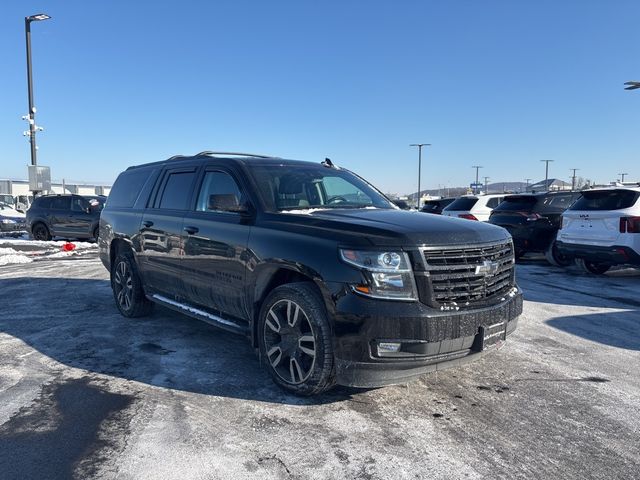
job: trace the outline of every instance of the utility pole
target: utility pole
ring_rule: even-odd
[[[485,194],[488,194],[488,181],[490,177],[486,176],[484,176],[484,186]]]
[[[484,167],[480,166],[473,166],[471,167],[476,169],[476,178],[475,182],[474,193],[478,193],[477,187],[479,179],[479,169]]]
[[[550,189],[548,183],[548,168],[549,162],[553,162],[555,160],[541,160],[541,162],[545,162],[546,166],[545,171],[545,187],[548,192]]]
[[[27,67],[28,97],[28,114],[22,117],[29,123],[29,130],[23,133],[29,137],[30,144],[31,166],[37,166],[37,160],[36,131],[43,131],[42,127],[38,127],[35,123],[35,118],[36,108],[34,104],[32,72],[31,47],[31,23],[35,21],[43,21],[52,18],[45,14],[37,14],[25,18],[25,33],[26,45]],[[39,191],[33,191],[34,197]]]
[[[425,143],[422,143],[418,144],[410,144],[410,146],[413,146],[418,147],[419,156],[418,175],[418,188],[416,205],[419,210],[420,208],[420,202],[421,196],[420,192],[421,184],[421,160],[422,154],[421,154],[423,145],[424,146],[431,146],[431,144]]]
[[[621,176],[621,183],[624,183],[624,177],[629,174],[627,173],[619,173],[617,174]]]
[[[571,191],[573,191],[575,190],[576,178],[576,171],[580,169],[577,168],[570,168],[572,169],[569,169],[573,171],[572,180],[572,187]]]

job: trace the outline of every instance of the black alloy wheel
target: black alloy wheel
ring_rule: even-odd
[[[123,316],[131,318],[144,316],[150,313],[153,304],[145,297],[140,278],[137,271],[134,259],[130,253],[122,253],[117,256],[112,269],[111,276],[111,283],[115,301],[119,311]]]
[[[48,229],[45,225],[41,223],[37,223],[32,230],[32,234],[34,239],[40,241],[48,241],[52,238],[50,233]]]
[[[331,331],[322,300],[312,284],[303,282],[279,286],[267,298],[262,307],[258,331],[261,355],[273,379],[278,385],[291,392],[303,395],[311,395],[320,393],[332,387],[334,383]]]

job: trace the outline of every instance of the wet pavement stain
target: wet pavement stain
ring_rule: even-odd
[[[144,343],[139,345],[139,349],[144,352],[149,353],[160,355],[165,355],[170,353],[174,353],[176,351],[172,350],[166,349],[161,346],[154,343]]]
[[[90,477],[97,464],[91,461],[91,455],[107,445],[98,435],[102,423],[130,406],[135,397],[106,392],[97,386],[90,384],[87,378],[64,382],[46,385],[39,396],[32,405],[23,408],[7,422],[0,427],[0,477],[4,480],[35,479],[39,480],[73,478],[75,469],[80,461],[84,459],[86,472]]]

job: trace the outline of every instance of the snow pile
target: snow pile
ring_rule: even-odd
[[[95,252],[98,248],[96,243],[81,242],[74,243],[75,247],[72,251],[66,251],[62,248],[68,243],[64,241],[42,241],[15,239],[3,239],[0,248],[0,266],[12,264],[25,264],[40,260],[55,258],[63,258],[88,254]]]

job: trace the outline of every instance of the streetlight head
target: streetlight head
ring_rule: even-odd
[[[37,14],[27,17],[27,21],[31,22],[34,21],[42,21],[47,20],[51,18],[49,15],[42,13],[38,14]]]
[[[419,144],[411,144],[408,146],[415,146],[419,147],[424,146],[431,146],[431,144],[427,143],[421,143]]]
[[[628,86],[624,88],[626,89],[624,90],[631,90],[640,89],[640,82],[632,81],[628,81],[630,82],[626,82],[623,84]]]

